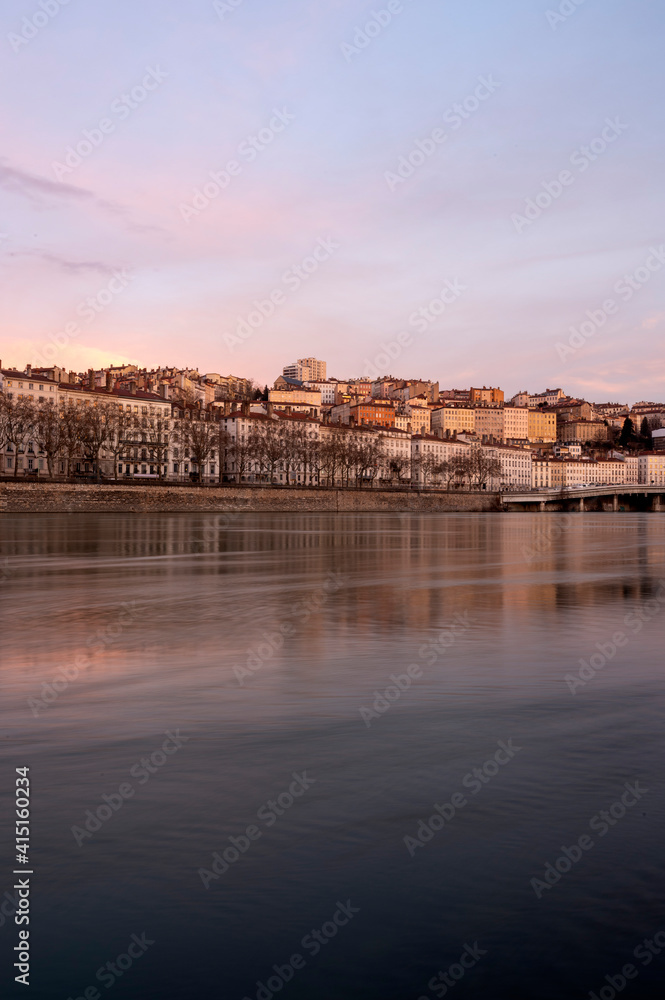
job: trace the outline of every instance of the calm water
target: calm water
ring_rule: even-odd
[[[90,986],[115,998],[220,998],[224,1000],[416,1000],[436,997],[562,1000],[599,993],[627,962],[637,971],[621,995],[635,999],[661,996],[665,955],[633,950],[665,928],[663,845],[665,518],[627,513],[615,515],[240,515],[229,523],[215,515],[99,515],[5,516],[2,523],[2,812],[3,892],[11,889],[14,767],[29,765],[33,788],[31,937],[34,998],[77,998]],[[10,971],[17,928],[5,914],[0,927],[4,996],[27,996]],[[545,867],[586,834],[591,842],[567,872],[545,888]],[[105,967],[127,951],[133,933],[144,941],[121,976]],[[585,684],[564,680],[594,655]],[[625,790],[638,781],[639,798]]]

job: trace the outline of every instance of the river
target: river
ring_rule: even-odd
[[[2,521],[2,841],[4,857],[0,932],[6,996],[24,996],[9,968],[18,930],[11,914],[14,768],[28,766],[32,788],[30,932],[32,999],[112,996],[140,1000],[199,997],[227,1000],[430,1000],[435,997],[558,1000],[624,991],[633,1000],[655,997],[665,977],[665,952],[643,944],[663,930],[665,519],[655,514],[193,514],[5,515]]]

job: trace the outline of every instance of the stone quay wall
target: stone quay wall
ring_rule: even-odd
[[[501,510],[499,494],[487,492],[460,492],[365,489],[238,487],[232,485],[205,487],[168,485],[78,484],[47,482],[16,482],[5,481],[0,484],[0,512],[15,513],[100,512],[329,512],[484,512]]]

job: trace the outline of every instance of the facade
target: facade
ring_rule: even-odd
[[[524,491],[531,489],[532,477],[532,452],[519,448],[506,445],[484,446],[481,451],[489,458],[497,459],[501,464],[501,475],[491,479],[488,485],[489,489],[513,488]]]
[[[555,412],[530,409],[528,411],[528,440],[532,443],[545,443],[557,441],[557,420]]]
[[[528,403],[529,407],[537,408],[543,406],[551,406],[555,405],[567,396],[560,387],[555,389],[547,389],[543,392],[538,394],[530,395]]]
[[[431,420],[432,432],[442,437],[452,436],[454,434],[467,432],[472,433],[476,431],[476,408],[468,407],[447,405],[433,410]]]
[[[552,459],[545,457],[539,457],[533,454],[532,459],[532,472],[531,485],[533,489],[544,489],[552,487]]]
[[[29,366],[26,372],[19,372],[14,369],[0,369],[0,391],[6,392],[9,398],[30,400],[35,405],[46,402],[57,402],[59,385],[58,381],[41,375],[33,375],[32,370]]]
[[[503,440],[508,441],[526,441],[529,437],[529,409],[525,407],[506,405],[503,409],[504,423],[503,436]]]
[[[315,417],[319,416],[321,409],[321,392],[318,390],[302,388],[303,389],[281,390],[277,389],[269,390],[268,398],[275,408],[290,413],[301,413]]]
[[[481,405],[476,407],[475,418],[475,428],[476,434],[482,439],[500,441],[504,441],[504,424],[503,407]]]
[[[500,388],[487,387],[483,386],[482,388],[477,388],[471,387],[469,390],[469,401],[473,404],[496,404],[504,402],[504,393]]]
[[[650,452],[645,452],[638,455],[638,475],[640,484],[651,485],[665,485],[665,453],[661,452],[654,453]]]
[[[327,380],[327,363],[314,358],[302,358],[288,365],[283,368],[283,375],[296,379],[301,382],[308,381],[323,381]]]
[[[335,404],[339,384],[336,380],[327,380],[317,381],[305,380],[305,387],[312,390],[321,392],[321,404],[324,406],[330,406]]]
[[[608,429],[604,422],[599,420],[573,420],[569,421],[561,420],[557,420],[557,439],[561,441],[574,441],[583,443],[593,441],[606,441],[608,438]]]
[[[395,427],[396,404],[392,401],[381,399],[370,399],[349,406],[350,422],[356,426],[367,425],[373,425],[383,427]]]

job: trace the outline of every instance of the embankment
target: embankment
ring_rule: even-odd
[[[83,512],[294,512],[470,512],[499,511],[499,494],[484,492],[469,493],[421,492],[405,490],[304,488],[238,487],[234,486],[214,487],[105,484],[77,484],[42,482],[6,482],[0,483],[0,512],[14,513]]]

